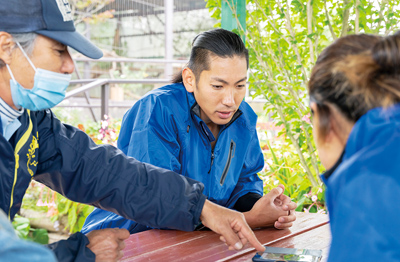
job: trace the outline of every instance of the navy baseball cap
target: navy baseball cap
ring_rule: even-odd
[[[4,31],[10,33],[23,33],[34,32],[46,36],[72,48],[90,58],[97,59],[101,58],[103,55],[102,51],[82,35],[76,31],[74,24],[70,6],[68,0],[0,0],[0,31]]]

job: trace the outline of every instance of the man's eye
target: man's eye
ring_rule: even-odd
[[[245,87],[244,83],[243,85],[239,85],[236,87],[240,88],[244,88]]]
[[[61,54],[62,54],[66,52],[66,48],[56,48],[55,51],[56,51]]]
[[[212,85],[213,88],[218,89],[220,89],[224,86],[220,85]]]

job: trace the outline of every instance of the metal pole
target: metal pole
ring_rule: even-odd
[[[246,0],[223,0],[221,3],[221,28],[232,31],[234,29],[239,29],[240,34],[243,41],[245,42],[245,36],[243,31],[246,31]],[[241,26],[238,26],[238,22],[239,22]]]
[[[108,117],[109,111],[109,105],[110,87],[108,83],[101,86],[101,119],[104,120],[105,120],[105,115],[107,115]]]
[[[168,60],[172,60],[173,58],[173,15],[174,1],[172,0],[164,0],[165,26],[165,59]],[[173,71],[172,64],[166,63],[168,64],[165,64],[164,74],[164,78],[172,78]]]
[[[90,104],[91,106],[90,96],[89,92],[85,90],[84,95],[89,106]],[[75,60],[73,59],[74,66],[75,68],[75,72],[77,76],[78,79],[82,79],[81,78],[78,68],[77,70],[77,65]],[[89,107],[90,112],[94,121],[97,122],[97,120],[92,107]]]
[[[84,78],[88,79],[92,78],[90,76],[90,64],[89,62],[85,62],[84,65]],[[85,22],[85,36],[89,41],[91,38],[91,33],[90,24],[87,22]]]

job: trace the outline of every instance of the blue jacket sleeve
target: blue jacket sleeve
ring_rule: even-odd
[[[118,143],[118,147],[127,155],[135,158],[141,161],[174,171],[181,174],[181,165],[179,160],[180,144],[178,140],[177,129],[174,117],[167,108],[163,108],[159,101],[153,101],[150,96],[137,102],[128,112],[124,117],[121,127]]]
[[[53,116],[51,110],[38,112],[36,116],[39,129],[39,162],[37,172],[34,179],[74,201],[90,204],[105,210],[111,211],[124,217],[152,227],[167,227],[191,232],[198,223],[200,215],[206,198],[202,193],[204,186],[198,182],[179,175],[174,172],[137,161],[136,159],[125,156],[121,151],[109,145],[98,146],[83,132],[76,128],[63,124]]]
[[[259,142],[256,130],[254,128],[254,133],[252,138],[247,149],[246,155],[239,179],[237,184],[231,195],[227,204],[227,207],[232,208],[235,204],[239,198],[249,193],[256,193],[262,196],[263,194],[263,181],[259,178],[257,173],[261,171],[264,166],[264,159]]]
[[[66,240],[62,240],[48,245],[48,246],[55,254],[59,262],[83,261],[95,261],[95,255],[90,249],[85,246],[89,244],[89,241],[87,237],[81,233],[77,232],[71,236]]]
[[[114,213],[101,209],[95,208],[91,214],[87,217],[81,231],[84,235],[90,232],[90,231],[108,228],[121,228],[126,229],[132,234],[148,230],[153,228],[140,224],[139,224],[132,220],[127,219]]]

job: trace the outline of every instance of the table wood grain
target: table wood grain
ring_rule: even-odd
[[[126,242],[126,247],[122,261],[250,261],[256,252],[255,249],[248,244],[240,251],[230,251],[224,243],[219,240],[219,236],[211,231],[201,231],[187,232],[172,230],[162,230],[155,229],[131,235]],[[298,212],[296,222],[292,228],[284,230],[278,230],[273,228],[269,228],[254,230],[255,234],[261,243],[268,246],[296,248],[323,249],[323,260],[326,260],[329,248],[330,241],[330,237],[328,221],[328,216],[323,214],[310,214]]]

